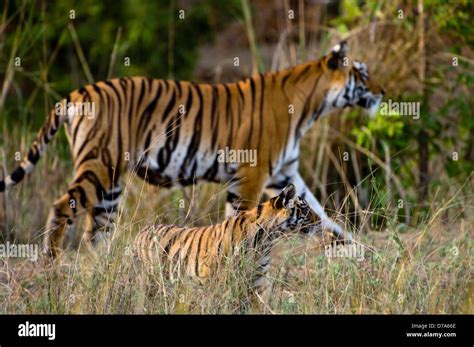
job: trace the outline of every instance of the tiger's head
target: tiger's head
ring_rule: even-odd
[[[293,232],[300,233],[307,235],[312,235],[321,230],[321,221],[319,217],[310,207],[305,200],[296,194],[296,189],[294,185],[290,184],[282,190],[280,194],[272,198],[258,207],[258,219],[266,222],[271,221],[271,227],[269,228],[278,233],[289,233]]]
[[[366,64],[355,60],[351,61],[347,56],[347,42],[343,41],[334,47],[330,53],[321,59],[321,68],[323,71],[323,75],[327,83],[325,103],[328,111],[332,109],[338,109],[348,107],[359,106],[367,110],[370,116],[375,115],[384,95],[384,91],[374,79],[369,74]]]

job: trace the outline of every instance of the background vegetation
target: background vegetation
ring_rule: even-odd
[[[332,216],[354,233],[357,239],[367,247],[365,260],[325,258],[320,241],[286,240],[275,254],[272,275],[275,279],[272,297],[259,308],[259,312],[274,313],[423,313],[474,312],[472,268],[474,136],[473,96],[474,87],[473,52],[474,30],[469,20],[474,13],[471,1],[416,0],[408,1],[345,0],[328,2],[276,0],[134,1],[130,0],[100,1],[7,1],[2,2],[0,22],[0,161],[8,172],[16,165],[15,154],[23,156],[47,113],[61,96],[87,83],[116,76],[148,75],[153,77],[205,81],[232,81],[260,70],[272,71],[322,56],[340,39],[348,38],[351,56],[367,63],[371,74],[385,87],[387,100],[421,102],[420,119],[401,115],[368,119],[357,109],[323,119],[304,138],[301,170],[307,183],[326,206]],[[170,222],[201,225],[223,220],[224,186],[207,184],[179,191],[157,190],[130,175],[111,247],[95,257],[77,253],[80,235],[71,241],[71,248],[58,268],[52,270],[28,261],[0,260],[0,312],[95,313],[172,312],[186,313],[243,312],[245,277],[227,273],[206,288],[183,281],[171,282],[157,278],[147,278],[130,259],[130,240],[140,227],[149,223]],[[67,142],[61,133],[48,150],[32,175],[0,200],[0,221],[3,241],[40,243],[49,206],[65,188],[72,172]],[[186,200],[186,209],[178,208],[180,199]],[[233,66],[233,57],[239,57],[240,66]],[[289,11],[294,11],[294,19],[289,19]]]

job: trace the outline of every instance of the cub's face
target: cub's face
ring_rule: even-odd
[[[294,185],[290,184],[282,190],[282,192],[277,196],[272,198],[266,203],[262,205],[261,217],[269,220],[273,220],[273,225],[278,232],[287,233],[295,232],[307,235],[312,235],[320,230],[320,219],[317,214],[313,211],[304,199],[296,195],[296,189]]]

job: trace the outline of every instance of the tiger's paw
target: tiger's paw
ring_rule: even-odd
[[[323,230],[326,230],[330,232],[331,238],[331,242],[335,242],[343,244],[351,244],[353,239],[352,235],[353,234],[349,232],[344,230],[340,225],[330,219],[329,219],[322,222],[322,226]]]

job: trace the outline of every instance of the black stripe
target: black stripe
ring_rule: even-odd
[[[97,200],[101,201],[102,197],[106,194],[106,191],[100,182],[100,180],[96,173],[90,170],[87,170],[82,173],[77,179],[76,178],[74,183],[78,185],[72,189],[80,190],[81,189],[84,193],[84,200],[83,202],[81,198],[81,204],[83,204],[83,207],[86,208],[85,203],[86,203],[84,190],[79,186],[80,182],[84,181],[84,180],[88,181],[93,184],[96,190],[96,194]]]
[[[97,121],[98,117],[97,117],[95,126],[91,129],[87,135],[86,139],[83,142],[77,153],[76,158],[79,158],[82,152],[86,146],[92,142],[94,138],[96,138],[97,133],[100,129],[101,128],[97,125]],[[80,118],[79,122],[74,131],[73,139],[72,143],[74,146],[75,142],[75,138],[77,134],[79,128],[82,121],[82,120],[87,117],[80,117]],[[109,105],[110,98],[107,92],[104,93],[106,100],[107,98],[107,105]],[[104,95],[100,94],[101,98],[101,100],[103,100],[102,96]],[[100,108],[100,113],[101,115],[102,111]],[[104,104],[105,106],[105,102],[104,100]],[[108,110],[109,112],[109,108],[108,106]],[[103,89],[98,89],[101,90]]]
[[[20,182],[24,177],[25,175],[25,170],[20,166],[19,166],[11,173],[10,178],[16,183]]]
[[[172,95],[168,103],[163,114],[162,115],[162,119],[163,123],[167,118],[171,111],[174,107],[176,102],[176,90],[174,87],[172,90]],[[176,87],[176,84],[172,84],[175,85]]]
[[[244,95],[240,85],[240,83],[236,83],[237,88],[240,96],[240,100],[243,101],[244,99]]]
[[[290,177],[284,177],[286,178],[282,181],[270,184],[269,186],[268,184],[266,188],[271,189],[282,189],[286,187],[289,183],[290,181]]]
[[[111,170],[109,177],[110,179],[115,185],[119,182],[117,181],[120,176],[121,172],[121,166],[123,155],[123,149],[122,124],[121,122],[122,116],[125,116],[131,111],[126,111],[127,96],[128,94],[126,88],[126,82],[122,77],[119,81],[123,94],[123,98],[117,90],[117,95],[119,106],[119,115],[117,118],[117,127],[118,135],[116,138],[118,147],[117,156],[115,163],[115,170]],[[124,114],[122,115],[122,108],[124,108]]]
[[[87,205],[87,200],[85,191],[81,186],[77,186],[72,189],[68,191],[68,193],[69,195],[74,197],[73,193],[76,192],[79,194],[79,201],[81,205],[83,208],[87,208],[86,203]],[[76,201],[75,197],[74,200],[75,201]],[[74,213],[74,210],[73,211]]]
[[[195,266],[195,272],[198,276],[199,274],[199,254],[201,246],[201,240],[207,229],[206,227],[198,237],[198,242],[197,240],[198,248],[196,253]],[[192,249],[192,244],[189,250],[191,251],[187,254],[189,255],[191,253]]]
[[[60,115],[55,112],[54,113],[54,123],[50,130],[50,137],[51,137],[56,133],[59,128],[60,122]]]
[[[182,235],[182,230],[176,228],[177,230],[173,236],[168,240],[168,242],[164,248],[164,253],[169,256],[169,252],[171,248],[176,241],[176,239]],[[160,233],[160,237],[163,237],[165,233],[169,233],[170,231],[176,229],[173,227],[168,227],[164,232]],[[185,236],[185,240],[183,240],[182,245],[184,248],[185,242],[189,236],[193,232],[189,231],[187,235]]]
[[[145,84],[145,78],[141,79],[140,88],[139,97],[137,103],[137,114],[139,111],[139,109],[142,104],[142,103],[144,96],[146,87]]]
[[[192,85],[189,85],[189,92],[187,98],[187,100],[185,108],[185,116],[183,117],[187,118],[188,114],[189,115],[193,100],[193,89]]]
[[[195,158],[195,154],[197,153],[201,139],[202,125],[203,109],[204,109],[202,92],[199,84],[196,89],[198,95],[199,103],[199,107],[196,116],[194,126],[194,130],[188,147],[186,153],[183,163],[180,169],[180,173],[186,177],[187,168],[191,166],[191,161]]]
[[[170,162],[172,154],[176,148],[179,141],[180,121],[181,117],[179,113],[171,119],[167,126],[165,130],[166,142],[162,149],[158,153],[157,159],[159,167],[158,172],[163,172]]]
[[[230,203],[232,203],[237,200],[241,198],[236,194],[232,192],[229,191],[228,190],[227,195],[226,201]]]
[[[212,166],[206,171],[204,175],[204,179],[208,181],[214,181],[215,179],[215,177],[218,171],[219,164],[216,158]]]
[[[146,152],[149,151],[151,142],[151,137],[153,130],[150,130],[147,134],[147,135],[145,139],[144,147],[143,149],[145,153],[144,154],[144,158],[147,157],[147,156]],[[139,160],[142,161],[144,160]]]
[[[95,207],[94,209],[94,213],[96,216],[104,213],[106,214],[110,214],[116,211],[118,206],[118,204],[114,205],[113,205],[106,208],[104,207]]]
[[[200,238],[199,237],[198,247],[196,255],[196,265],[195,270],[197,275],[199,276],[199,273],[200,257],[199,257],[201,250],[204,237],[204,236],[210,229],[212,234],[212,226],[208,226],[210,227],[205,228]]]
[[[143,99],[145,96],[145,92],[147,88],[145,84],[146,79],[144,78],[142,78],[140,85],[140,91],[138,97],[137,105],[137,109],[135,113],[136,115],[135,119],[136,118],[140,123],[141,117],[138,116],[138,115],[143,104]],[[135,137],[140,138],[141,136],[140,129],[137,125]]]
[[[74,144],[76,141],[77,134],[79,130],[81,124],[85,117],[80,117],[78,122],[72,134],[72,139],[71,143]],[[101,88],[100,88],[95,84],[92,85],[92,86],[95,92],[99,95],[100,99],[98,100],[102,100],[102,95]],[[101,108],[99,106],[99,112],[101,112]],[[98,115],[95,116],[98,118]],[[71,123],[72,125],[72,122]]]
[[[109,86],[116,95],[118,100],[119,106],[119,110],[118,114],[121,115],[121,108],[120,93],[118,91],[116,86],[110,81],[105,81],[104,83]]]
[[[82,166],[84,163],[90,160],[96,160],[98,157],[98,148],[99,147],[95,146],[85,155],[84,155],[80,161],[76,161],[75,166],[78,167]]]
[[[325,109],[326,103],[326,96],[325,96],[322,102],[319,106],[315,113],[313,115],[311,119],[311,122],[313,122],[317,120],[321,114],[324,109]]]
[[[237,101],[237,111],[238,123],[237,128],[239,128],[241,123],[242,115],[242,109],[244,109],[245,103],[244,95],[240,85],[240,83],[236,83],[236,85],[239,95],[239,97]]]
[[[128,116],[128,131],[129,147],[131,150],[132,146],[131,142],[132,136],[132,132],[131,134],[132,128],[132,119],[136,112],[134,108],[135,108],[134,102],[135,100],[135,82],[132,78],[127,79],[130,81],[131,87],[130,100],[130,104]]]
[[[217,126],[219,122],[218,117],[218,98],[219,94],[217,86],[213,85],[212,86],[212,95],[211,100],[212,98],[211,109],[211,150],[215,151],[215,146],[217,141],[218,135],[218,130]]]
[[[38,161],[40,157],[39,154],[39,152],[36,147],[31,147],[28,153],[28,161],[32,163],[32,164],[36,164]]]
[[[292,69],[289,73],[288,71],[286,75],[282,77],[281,87],[282,91],[285,87],[285,85],[291,75]]]
[[[250,147],[253,130],[253,124],[254,116],[253,114],[255,106],[255,83],[254,78],[250,78],[251,96],[251,109],[249,114],[250,116],[250,125],[247,143],[249,144],[249,148]]]
[[[231,105],[231,95],[230,90],[227,84],[223,84],[226,92],[226,107],[227,127],[228,131],[227,146],[231,146],[232,141],[233,137],[233,127],[234,119],[233,121],[234,116]]]
[[[349,76],[348,80],[345,85],[343,97],[346,100],[350,100],[350,98],[349,93],[353,91],[354,91],[356,85],[353,75],[352,70],[350,73],[349,71]],[[353,81],[353,88],[349,88],[349,87],[352,83],[352,79]]]
[[[162,84],[163,83],[165,91],[164,89],[164,93],[168,93],[169,85],[169,81],[167,80],[161,80]]]
[[[181,82],[179,80],[175,80],[174,82],[177,90],[178,98],[180,98],[182,94]]]
[[[256,217],[259,218],[262,212],[263,206],[263,205],[261,202],[259,205],[258,203]]]
[[[115,191],[111,191],[105,194],[103,199],[110,201],[112,201],[118,198],[122,191],[121,190],[117,190]]]
[[[91,85],[93,86],[92,87],[97,94],[101,95],[101,88],[95,83]]]
[[[161,83],[158,83],[158,85],[156,93],[154,97],[150,103],[147,106],[140,117],[139,116],[139,121],[137,129],[137,135],[142,134],[144,129],[148,126],[149,121],[156,108],[159,99],[161,95],[162,90]],[[150,85],[150,92],[151,90],[152,89]]]
[[[294,79],[293,82],[294,84],[298,83],[301,78],[311,69],[311,65],[310,64],[304,68]]]
[[[306,100],[299,120],[295,129],[294,136],[297,140],[300,136],[299,132],[304,120],[305,120],[307,115],[310,111],[311,102],[312,100],[312,96],[318,84],[321,77],[321,75],[319,75],[314,84]],[[295,142],[295,146],[297,144],[296,140]]]
[[[258,248],[257,247],[263,238],[265,231],[263,228],[259,228],[259,229],[255,235],[254,240],[253,247],[256,248]]]

